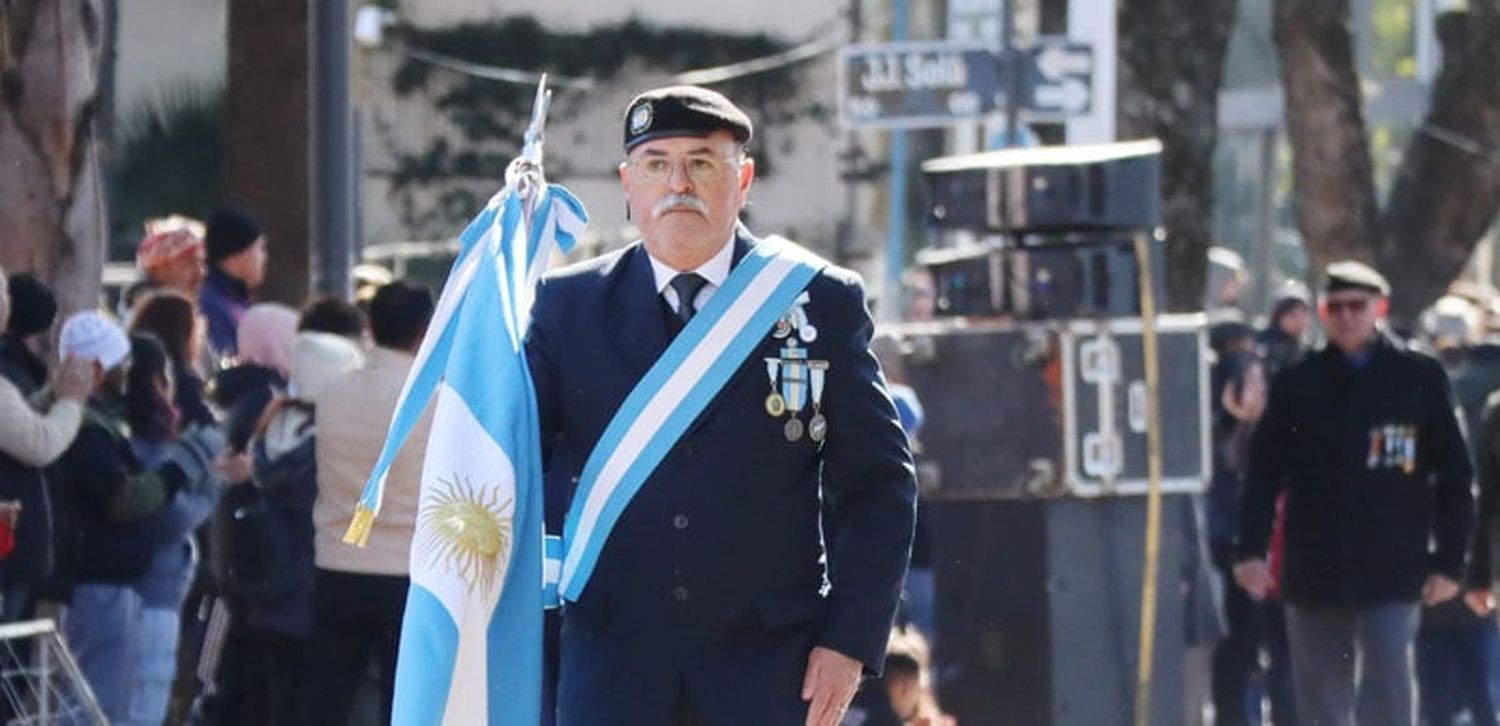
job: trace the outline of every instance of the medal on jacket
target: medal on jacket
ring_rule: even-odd
[[[807,349],[801,346],[813,343],[818,338],[818,329],[810,321],[805,306],[811,299],[805,291],[796,300],[792,307],[778,319],[772,333],[774,338],[783,342],[779,357],[764,359],[771,390],[765,400],[765,411],[774,419],[786,414],[791,414],[783,426],[783,435],[789,443],[799,441],[806,435],[815,442],[823,441],[827,433],[827,422],[821,411],[821,401],[827,372],[830,367],[827,361],[809,359]],[[813,416],[805,425],[799,414],[808,404],[809,392],[812,398]]]
[[[765,358],[771,390],[765,401],[765,409],[768,415],[774,418],[778,418],[786,412],[786,402],[777,389],[781,358]]]
[[[1413,426],[1405,426],[1404,431],[1403,442],[1404,446],[1403,457],[1403,472],[1409,475],[1414,474],[1417,463],[1417,429]]]
[[[821,411],[821,401],[826,375],[829,365],[827,361],[817,360],[809,360],[808,364],[812,397],[813,415],[808,424],[808,435],[812,441],[820,443],[827,437],[827,422]]]
[[[804,426],[799,416],[807,400],[809,374],[806,350],[798,347],[796,340],[787,340],[788,346],[781,350],[781,392],[790,416],[784,427],[784,435],[789,442],[799,441],[804,433]]]

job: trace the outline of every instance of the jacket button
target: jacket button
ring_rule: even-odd
[[[685,587],[679,586],[674,589],[672,594],[674,599],[680,602],[685,601],[689,598],[689,590]]]
[[[684,530],[688,528],[689,524],[689,518],[684,514],[678,514],[672,519],[673,526],[678,530]]]

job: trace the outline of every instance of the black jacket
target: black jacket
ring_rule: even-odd
[[[217,373],[210,388],[212,402],[224,413],[221,424],[225,435],[228,448],[232,451],[246,451],[255,429],[264,411],[277,394],[285,390],[287,382],[276,370],[250,363],[243,363],[234,367],[225,369]]]
[[[1446,374],[1435,360],[1379,338],[1362,366],[1351,364],[1336,348],[1328,347],[1283,372],[1273,383],[1267,411],[1254,435],[1240,516],[1238,551],[1241,559],[1265,557],[1278,493],[1288,492],[1282,589],[1288,601],[1303,606],[1368,607],[1385,603],[1418,600],[1424,580],[1431,572],[1461,578],[1472,520],[1471,465],[1456,418]]]
[[[95,399],[91,400],[77,438],[58,462],[58,525],[55,532],[63,587],[86,583],[133,583],[146,572],[155,549],[149,521],[186,482],[180,468],[170,464],[151,470],[134,456],[119,401]]]
[[[1494,569],[1500,561],[1494,550],[1500,543],[1494,533],[1500,511],[1500,391],[1496,391],[1487,399],[1479,428],[1473,435],[1474,454],[1479,495],[1478,512],[1471,551],[1472,555],[1467,580],[1467,589],[1488,589],[1500,579]]]
[[[631,723],[667,723],[680,691],[707,721],[718,724],[801,723],[807,708],[797,697],[808,651],[818,643],[856,658],[873,670],[880,668],[909,553],[914,519],[915,479],[906,440],[868,344],[873,326],[866,312],[862,288],[855,274],[829,266],[808,285],[807,315],[819,332],[807,355],[830,361],[824,398],[828,436],[822,447],[805,436],[790,443],[783,434],[784,421],[765,413],[768,379],[764,358],[777,356],[782,343],[768,333],[668,453],[622,513],[579,600],[564,607],[559,695],[561,724],[620,723],[620,714],[631,714]],[[639,244],[549,275],[538,291],[527,348],[542,422],[549,522],[557,532],[583,467],[615,411],[670,342],[667,308],[657,293],[649,257]],[[827,552],[820,532],[820,485],[838,522],[838,535]],[[755,241],[742,234],[735,242],[735,258],[742,259]],[[824,594],[825,562],[833,571],[833,587]]]

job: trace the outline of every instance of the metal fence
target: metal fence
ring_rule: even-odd
[[[0,723],[11,725],[74,725],[107,726],[107,721],[71,653],[52,620],[46,619],[0,625]]]

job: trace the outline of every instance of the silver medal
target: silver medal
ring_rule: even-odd
[[[808,426],[808,436],[812,441],[821,443],[825,438],[827,434],[827,422],[825,417],[820,413],[815,413],[811,419]]]
[[[786,439],[790,442],[796,442],[802,438],[804,431],[804,426],[801,420],[794,416],[788,420],[784,426],[784,434]]]

